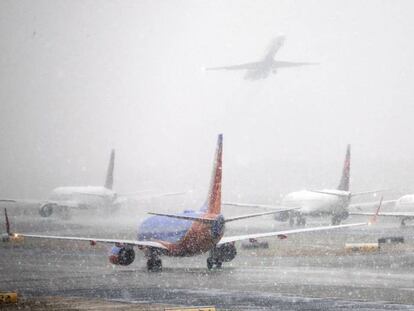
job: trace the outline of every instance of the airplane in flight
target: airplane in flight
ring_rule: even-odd
[[[205,70],[246,70],[245,79],[248,80],[255,80],[264,79],[268,77],[271,73],[276,74],[278,69],[291,67],[295,67],[309,65],[315,65],[315,63],[303,62],[277,61],[274,59],[275,55],[283,45],[285,41],[285,37],[279,36],[272,40],[270,45],[264,57],[260,60],[255,62],[251,62],[235,65],[215,67],[209,67]]]
[[[83,210],[107,212],[113,212],[117,210],[125,200],[127,196],[139,195],[140,191],[134,194],[117,194],[113,189],[115,157],[115,150],[112,150],[111,152],[104,186],[69,187],[58,187],[53,189],[47,200],[43,201],[11,199],[0,199],[0,202],[19,203],[32,203],[39,204],[39,214],[43,217],[50,217],[54,212],[64,218],[68,218],[72,210]],[[183,194],[181,191],[174,193],[163,193],[145,197],[141,199],[147,199],[172,195]]]
[[[306,217],[315,217],[330,216],[332,225],[337,225],[349,217],[349,210],[351,199],[356,196],[365,195],[379,192],[380,190],[361,192],[350,192],[350,181],[351,147],[348,144],[341,178],[337,189],[309,190],[304,190],[292,192],[284,196],[280,203],[273,205],[256,204],[229,202],[223,202],[224,205],[270,209],[295,207],[298,209],[292,211],[280,213],[275,215],[275,219],[279,221],[288,221],[292,227],[295,223],[295,218],[297,225],[306,225]]]
[[[371,224],[371,220],[367,222],[346,224],[341,225],[287,230],[231,236],[225,236],[225,229],[227,224],[239,220],[288,211],[293,208],[277,210],[226,218],[221,214],[222,158],[223,142],[221,133],[218,138],[211,181],[206,202],[198,211],[185,211],[177,214],[157,213],[150,213],[152,216],[145,220],[139,227],[136,240],[106,239],[89,237],[55,236],[20,233],[13,233],[10,228],[10,223],[5,209],[6,234],[2,241],[10,241],[28,238],[48,239],[72,241],[87,241],[94,245],[98,243],[114,244],[109,255],[109,260],[112,264],[125,266],[131,264],[135,258],[134,246],[143,252],[147,259],[147,271],[159,271],[163,268],[160,256],[189,257],[208,252],[207,269],[222,268],[222,263],[233,260],[237,253],[235,242],[239,241],[271,237],[276,237],[283,239],[292,234],[364,226]]]

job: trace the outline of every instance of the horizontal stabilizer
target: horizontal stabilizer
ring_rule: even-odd
[[[206,222],[213,222],[216,220],[213,218],[206,218],[193,216],[181,215],[174,214],[160,213],[148,212],[148,214],[158,216],[170,217],[171,218],[187,220],[193,221]]]
[[[257,204],[246,203],[228,202],[223,202],[222,205],[229,206],[254,208],[274,209],[276,209],[285,208],[281,205],[275,205]]]
[[[316,190],[308,190],[311,192],[324,194],[329,195],[340,197],[350,197],[352,194],[350,192],[342,191],[330,191],[326,190],[322,191]]]
[[[210,223],[215,221],[217,219],[215,218],[211,218],[192,216],[189,215],[175,214],[160,213],[148,212],[148,214],[152,215],[168,217],[173,218],[193,221],[206,222]],[[245,215],[237,216],[233,217],[225,218],[225,222],[230,222],[245,219],[263,216],[266,215],[275,214],[295,210],[298,208],[290,208],[288,209],[278,210],[266,212],[249,214]]]
[[[267,215],[280,213],[283,212],[287,212],[299,209],[300,208],[287,208],[289,209],[276,210],[267,212],[250,214],[232,217],[231,218],[227,218],[226,217],[225,222],[229,222],[239,220],[256,217]]]

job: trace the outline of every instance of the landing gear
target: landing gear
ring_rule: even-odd
[[[306,225],[306,218],[301,215],[298,215],[297,218],[297,224],[298,226],[302,226]]]
[[[335,225],[339,225],[341,223],[341,219],[339,217],[334,215],[331,220],[331,224],[335,226]]]
[[[208,257],[207,260],[207,266],[208,270],[212,270],[214,267],[215,265],[217,269],[221,269],[222,267],[222,262],[217,259],[211,258],[213,257]]]
[[[294,222],[295,220],[293,215],[290,215],[289,218],[289,224],[292,228],[294,226]]]
[[[147,260],[147,270],[150,272],[158,272],[162,271],[162,262],[160,258],[158,257],[152,257]]]

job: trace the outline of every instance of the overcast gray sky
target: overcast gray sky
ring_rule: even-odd
[[[0,0],[0,177],[0,197],[44,198],[53,187],[64,185],[101,185],[103,181],[110,150],[113,146],[117,151],[115,188],[122,193],[147,188],[180,190],[194,186],[204,190],[208,183],[216,136],[220,132],[224,132],[224,191],[227,198],[236,194],[251,198],[274,199],[280,193],[304,188],[333,187],[337,185],[347,142],[353,147],[352,189],[357,190],[382,187],[406,187],[414,191],[413,87],[414,75],[414,2],[410,1],[156,1],[40,1]],[[243,81],[243,72],[203,72],[202,67],[234,64],[260,59],[273,36],[286,35],[286,43],[275,57],[279,60],[317,62],[318,66],[283,69],[263,81]]]

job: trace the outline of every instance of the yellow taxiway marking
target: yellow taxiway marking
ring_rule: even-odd
[[[192,306],[194,307],[179,307],[165,308],[164,311],[216,311],[216,309],[214,306],[210,306],[196,307]]]
[[[10,292],[2,293],[0,291],[0,304],[11,303],[17,303],[17,293]]]

